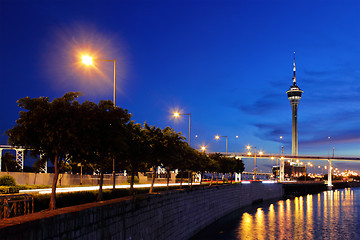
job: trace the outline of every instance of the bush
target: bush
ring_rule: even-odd
[[[23,190],[38,189],[50,188],[53,186],[49,185],[42,184],[32,185],[25,184],[23,185],[16,185],[18,186],[20,190]]]
[[[0,186],[0,193],[2,194],[6,194],[19,193],[19,188],[16,186]]]
[[[139,181],[139,177],[135,176],[134,177],[134,183],[137,183],[138,185]],[[131,183],[131,176],[128,176],[127,181],[129,183]]]
[[[0,177],[0,186],[16,186],[16,182],[14,177],[13,179],[13,177],[9,175],[5,175],[5,176]]]

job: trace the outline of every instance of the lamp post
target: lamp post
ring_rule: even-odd
[[[280,143],[279,156],[281,153],[282,147],[283,149],[282,142],[283,136],[280,136],[279,139],[280,139]],[[278,165],[278,158],[277,160],[277,167]]]
[[[235,136],[235,156],[236,154],[236,141],[238,138],[238,136]]]
[[[329,142],[328,155],[328,183],[327,187],[329,191],[330,190],[332,189],[332,178],[331,173],[332,175],[331,171],[332,169],[330,155],[330,145],[331,137],[328,137]]]
[[[257,150],[256,152],[256,147],[254,147],[254,174],[253,179],[256,180],[257,170],[256,160],[256,156]],[[248,145],[246,148],[247,148],[248,152],[247,154],[250,156],[251,156],[251,146]],[[264,153],[261,151],[259,151],[259,154],[260,156]]]
[[[221,137],[225,137],[226,139],[226,156],[228,153],[228,136],[222,136],[216,135],[215,138],[217,140],[221,139],[219,138]]]
[[[182,113],[174,112],[173,115],[175,118],[179,117],[181,115],[188,115],[189,117],[189,134],[188,143],[190,147],[191,145],[191,113]]]
[[[89,55],[85,55],[83,56],[82,57],[82,62],[86,65],[93,65],[93,61],[98,61],[113,62],[114,69],[113,74],[114,72],[113,80],[114,78],[113,85],[113,104],[115,108],[116,106],[116,57],[114,60],[98,59],[94,59],[90,56]],[[112,173],[113,183],[113,189],[115,189],[115,158],[113,158],[113,169]]]

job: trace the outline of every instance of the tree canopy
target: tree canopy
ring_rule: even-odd
[[[60,169],[65,166],[75,166],[79,163],[82,165],[87,164],[101,173],[100,188],[98,200],[101,200],[103,174],[112,170],[113,163],[116,163],[116,169],[126,169],[131,175],[131,188],[133,187],[135,174],[140,171],[147,171],[151,168],[153,181],[158,167],[165,169],[169,176],[170,171],[177,169],[183,172],[209,172],[228,173],[241,172],[245,169],[242,161],[234,158],[227,157],[218,153],[207,155],[194,149],[187,144],[182,134],[169,127],[162,128],[151,126],[146,123],[142,125],[131,120],[131,116],[126,109],[114,106],[112,101],[101,101],[97,104],[86,100],[81,105],[76,99],[82,93],[76,92],[70,92],[50,102],[48,97],[31,98],[27,97],[18,100],[18,105],[22,109],[14,127],[7,131],[10,143],[15,146],[21,146],[31,150],[36,154],[42,154],[41,163],[48,159],[54,164],[55,172],[52,187],[52,194],[49,209],[55,209],[56,186]]]

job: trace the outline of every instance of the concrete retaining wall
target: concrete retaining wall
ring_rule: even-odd
[[[282,185],[277,183],[269,184],[254,182],[250,184],[236,184],[203,188],[192,190],[174,191],[167,193],[139,196],[135,198],[130,197],[76,206],[23,216],[4,220],[0,222],[0,233],[1,239],[27,239],[31,240],[46,239],[135,239],[143,239],[165,240],[174,239],[187,239],[214,221],[237,209],[251,204],[255,201],[282,197]]]

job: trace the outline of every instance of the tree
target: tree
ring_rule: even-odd
[[[54,165],[55,172],[52,184],[52,192],[49,207],[50,210],[55,209],[56,205],[56,186],[58,179],[59,173],[62,163],[66,161],[66,157],[73,147],[77,147],[78,137],[74,134],[79,125],[74,119],[74,114],[79,110],[79,103],[75,99],[81,94],[78,92],[71,92],[65,94],[62,98],[57,98],[50,102],[48,97],[31,98],[27,97],[17,101],[20,108],[25,110],[20,112],[20,116],[13,128],[7,131],[9,137],[8,142],[15,146],[22,146],[26,148],[33,149],[35,154],[45,154]]]
[[[181,133],[176,133],[173,129],[169,127],[165,127],[162,131],[163,135],[163,144],[162,142],[163,148],[163,153],[161,157],[161,161],[162,167],[166,168],[167,176],[167,191],[169,187],[169,182],[170,174],[171,170],[174,170],[178,168],[179,163],[182,159],[181,157],[182,145],[184,142],[184,138]]]
[[[69,155],[77,161],[74,162],[99,170],[100,174],[98,201],[102,200],[102,192],[104,172],[111,172],[113,168],[113,162],[120,162],[114,158],[122,151],[126,148],[125,141],[125,124],[130,121],[131,116],[126,109],[115,107],[111,101],[101,101],[97,104],[87,101],[86,101],[79,106],[79,110],[75,116],[74,114],[74,122],[78,123],[75,134],[77,137],[76,148],[72,148]]]
[[[164,137],[163,130],[158,127],[148,125],[145,121],[143,128],[145,133],[145,137],[147,138],[147,142],[149,145],[147,160],[148,165],[152,170],[152,176],[151,185],[149,189],[149,193],[152,193],[153,191],[154,184],[156,175],[156,171],[157,167],[161,165],[161,161],[164,157],[165,151],[164,141]]]
[[[1,160],[2,168],[5,168],[6,172],[17,172],[21,171],[21,168],[17,162],[16,163],[15,157],[14,155],[7,152],[1,157]]]
[[[224,156],[220,153],[211,153],[213,154],[209,154],[209,157],[212,161],[212,165],[211,165],[209,170],[211,169],[212,172],[216,172],[216,182],[218,182],[218,175],[220,171],[220,163],[222,159],[222,156]],[[213,181],[211,181],[210,186],[212,182]],[[213,180],[213,177],[212,178]]]
[[[126,161],[126,166],[124,166],[127,171],[130,172],[130,195],[134,194],[133,193],[135,173],[136,175],[139,170],[145,170],[147,161],[146,161],[151,155],[151,150],[148,136],[147,135],[147,131],[140,125],[142,124],[137,124],[132,121],[127,124],[126,130],[127,128],[126,139],[127,147],[127,151],[123,153],[123,157]]]

